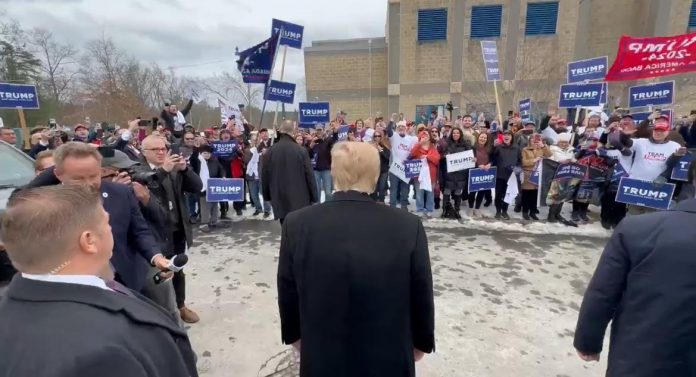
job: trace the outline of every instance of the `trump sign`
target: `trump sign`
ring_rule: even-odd
[[[616,202],[664,210],[668,209],[675,189],[675,185],[670,183],[659,185],[654,184],[651,182],[623,177],[620,182],[618,190],[615,198]]]
[[[211,178],[207,180],[206,201],[211,202],[238,201],[244,201],[244,179],[238,178]]]

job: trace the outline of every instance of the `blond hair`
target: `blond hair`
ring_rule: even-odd
[[[70,157],[77,158],[93,157],[101,163],[102,157],[96,148],[88,144],[80,142],[67,142],[58,147],[54,152],[53,156],[56,170],[61,171],[65,160]]]
[[[352,142],[339,142],[332,148],[331,155],[332,159],[331,174],[337,191],[347,191],[352,190],[366,193],[370,193],[374,192],[380,171],[380,162],[378,152],[376,148],[368,143]]]
[[[53,158],[54,156],[54,151],[52,150],[44,150],[36,155],[34,166],[35,171],[39,171],[42,170],[43,166],[43,160],[47,158]]]
[[[13,264],[19,271],[33,273],[47,273],[70,260],[70,254],[77,246],[78,239],[81,232],[98,223],[102,209],[101,196],[98,191],[84,185],[55,185],[22,190],[13,195],[8,202],[7,209],[2,218],[2,225],[0,229],[0,237]]]

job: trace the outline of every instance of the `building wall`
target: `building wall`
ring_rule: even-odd
[[[415,106],[420,105],[445,105],[450,99],[457,108],[455,114],[482,110],[494,115],[496,98],[493,83],[486,83],[479,39],[470,39],[472,6],[503,4],[501,36],[496,39],[503,81],[496,83],[503,116],[510,110],[516,110],[519,99],[532,98],[537,112],[545,111],[548,103],[557,103],[559,86],[566,82],[566,62],[606,55],[611,66],[615,58],[618,40],[622,34],[641,36],[682,34],[687,31],[688,15],[693,0],[560,0],[556,34],[547,36],[525,36],[527,4],[538,0],[389,0],[386,31],[390,43],[373,63],[379,61],[378,68],[373,67],[373,114],[378,109],[386,116],[393,112],[402,112],[409,118],[415,117]],[[368,110],[360,108],[364,102],[365,65],[351,60],[364,55],[354,55],[344,60],[333,56],[319,59],[306,52],[308,98],[312,99],[311,93],[333,94],[332,106],[356,108],[355,113],[364,116]],[[417,42],[418,9],[448,8],[448,33],[446,41]],[[696,107],[696,74],[671,76],[651,81],[675,80],[677,85],[675,109],[680,114]],[[628,87],[640,83],[628,81],[609,83],[609,104],[626,106]],[[348,90],[352,96],[329,92]],[[376,81],[377,71],[385,76]],[[349,68],[344,65],[357,65]]]

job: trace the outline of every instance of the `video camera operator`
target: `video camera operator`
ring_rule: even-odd
[[[139,204],[140,209],[158,245],[160,250],[166,250],[171,241],[171,234],[167,218],[168,214],[166,209],[156,197],[150,194],[150,187],[156,189],[159,185],[156,173],[138,170],[139,163],[132,160],[124,153],[111,147],[100,147],[99,151],[102,155],[102,179],[131,186]],[[174,318],[178,318],[178,314],[172,280],[173,271],[163,271],[156,267],[150,266],[146,274],[146,279],[141,293],[168,311]]]
[[[140,172],[154,172],[159,185],[155,188],[150,186],[150,193],[159,200],[168,211],[167,222],[168,220],[167,232],[171,232],[170,241],[165,249],[165,256],[169,258],[185,254],[186,248],[192,246],[193,236],[187,207],[183,193],[199,194],[203,186],[200,178],[188,165],[183,157],[177,154],[173,154],[162,137],[150,135],[143,140],[142,145],[143,162],[135,171]],[[177,304],[182,320],[188,323],[195,323],[199,321],[199,316],[185,305],[185,276],[183,271],[179,271],[174,274],[173,282]]]

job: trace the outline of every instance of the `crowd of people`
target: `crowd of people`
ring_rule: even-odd
[[[186,253],[198,231],[207,232],[228,227],[230,218],[252,208],[252,217],[275,217],[283,226],[278,272],[283,341],[302,350],[304,370],[321,375],[345,361],[345,347],[353,347],[347,337],[340,347],[322,332],[351,310],[341,299],[364,300],[365,305],[377,308],[384,292],[401,287],[370,325],[352,328],[391,346],[384,350],[362,349],[360,355],[367,360],[377,354],[409,364],[407,375],[413,375],[413,362],[434,349],[432,278],[423,224],[416,216],[404,214],[415,199],[415,213],[425,219],[438,213],[443,219],[484,218],[482,207],[495,206],[495,220],[511,221],[511,212],[520,213],[523,221],[539,221],[539,203],[549,206],[547,222],[575,226],[587,223],[590,203],[600,205],[602,227],[616,228],[626,216],[654,212],[653,208],[617,203],[618,173],[659,186],[669,182],[676,184],[675,203],[694,198],[693,161],[689,182],[672,180],[672,168],[696,147],[696,113],[676,122],[657,112],[637,125],[630,114],[618,110],[611,114],[584,113],[577,124],[570,124],[552,107],[538,124],[514,114],[503,122],[465,114],[452,120],[433,112],[428,123],[416,124],[396,114],[348,123],[342,110],[330,124],[303,128],[286,119],[273,133],[233,119],[200,132],[185,121],[191,102],[181,111],[167,103],[159,118],[131,120],[125,129],[108,125],[38,126],[31,131],[30,148],[24,151],[35,160],[35,180],[13,193],[2,223],[2,239],[13,266],[20,272],[8,289],[9,301],[0,311],[12,318],[34,308],[21,300],[40,300],[55,288],[45,283],[74,283],[139,298],[146,306],[89,293],[101,311],[90,320],[105,321],[115,307],[134,312],[124,323],[87,340],[95,344],[101,336],[127,339],[134,323],[157,327],[151,337],[96,354],[89,362],[105,364],[64,365],[56,358],[56,367],[90,373],[103,365],[133,365],[131,351],[161,342],[176,356],[170,365],[163,351],[135,364],[170,372],[161,375],[196,375],[194,358],[181,322],[198,323],[199,315],[186,304]],[[326,244],[349,245],[341,252],[357,260],[369,259],[382,268],[360,271],[371,284],[352,288],[371,293],[343,298],[328,286],[349,291],[345,277],[357,271],[329,258],[317,260],[313,247]],[[543,161],[592,167],[600,174],[587,174],[572,185],[533,179]],[[230,203],[207,200],[208,179],[237,178],[245,180],[245,199]],[[495,170],[495,188],[470,192],[470,175],[472,169]],[[397,267],[410,273],[393,274],[395,266],[380,262],[368,255],[373,249],[393,262],[407,243],[417,248]],[[576,347],[587,360],[596,357],[598,329],[590,329],[592,339],[576,338]],[[412,338],[404,338],[402,322],[380,327],[380,337],[371,326],[399,316],[409,312]],[[472,151],[473,167],[450,171],[447,156]],[[409,227],[416,233],[401,237],[402,245],[373,244],[384,231],[398,233]],[[411,161],[422,161],[417,178],[407,178],[393,170]],[[377,359],[365,363],[360,371],[389,370]],[[13,130],[2,128],[0,139],[11,144],[18,142]],[[3,328],[4,334],[19,344],[27,343],[14,329]],[[76,300],[74,291],[58,289],[59,301]],[[313,263],[332,266],[333,278],[312,268]],[[413,354],[390,353],[405,343],[413,346]],[[0,367],[23,357],[19,352],[0,359]],[[560,213],[565,202],[573,203],[569,220]],[[357,227],[350,232],[338,231],[348,220]],[[51,247],[58,250],[45,260],[41,255]],[[602,281],[593,282],[592,289],[601,291]],[[585,308],[601,305],[587,298]],[[29,232],[42,235],[38,239],[23,237]],[[70,328],[80,325],[80,320],[65,323]],[[54,310],[73,310],[54,303]],[[39,207],[47,216],[33,216]],[[356,232],[364,237],[349,241]],[[311,206],[323,200],[330,205]],[[307,302],[308,293],[317,301]]]

